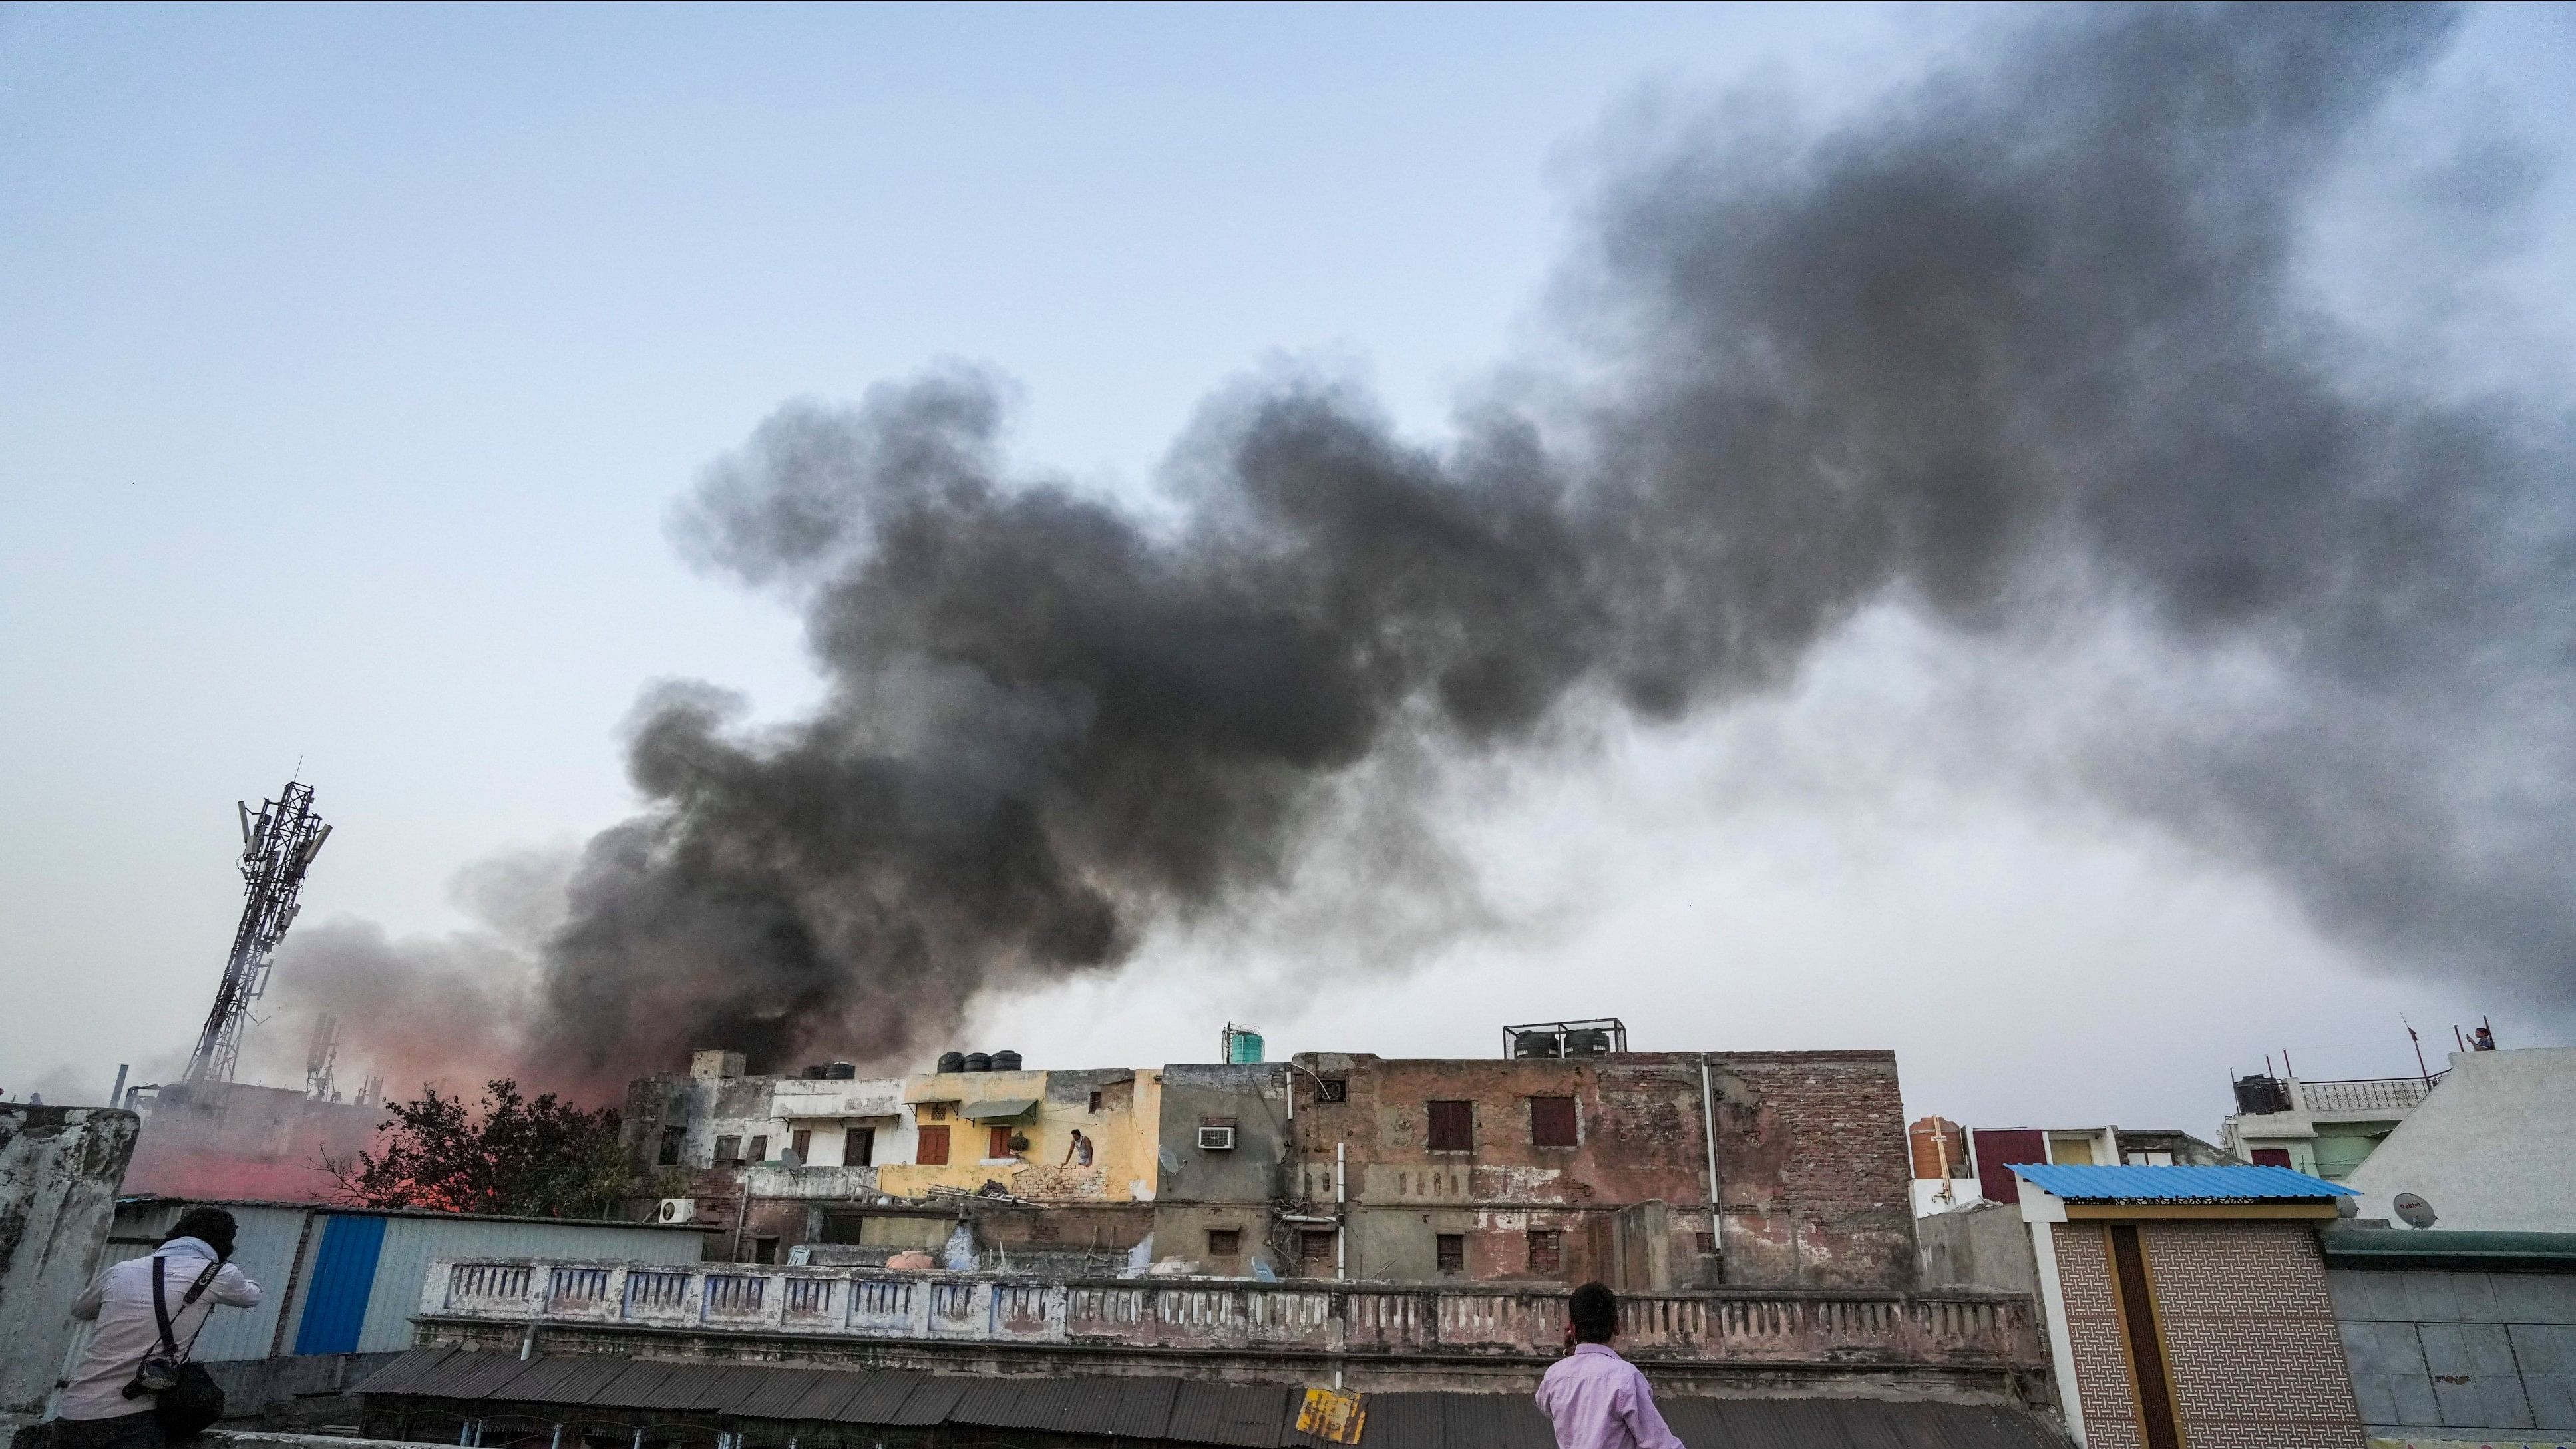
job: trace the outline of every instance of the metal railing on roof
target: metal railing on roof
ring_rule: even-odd
[[[2322,1112],[2411,1111],[2447,1073],[2424,1077],[2403,1077],[2359,1079],[2297,1080],[2296,1087],[2305,1110],[2312,1113]]]

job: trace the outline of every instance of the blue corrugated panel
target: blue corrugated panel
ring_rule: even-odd
[[[2253,1201],[2302,1200],[2359,1195],[2357,1190],[2281,1167],[2269,1166],[2069,1166],[2013,1165],[2010,1171],[2044,1190],[2069,1201]]]
[[[355,1352],[366,1314],[387,1223],[382,1217],[335,1215],[328,1217],[306,1295],[295,1350],[298,1355]]]

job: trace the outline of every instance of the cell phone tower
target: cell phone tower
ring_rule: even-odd
[[[304,877],[332,829],[313,811],[313,787],[290,780],[277,799],[266,801],[255,820],[244,802],[236,802],[245,846],[240,863],[246,887],[246,902],[215,999],[194,1050],[183,1082],[188,1096],[233,1082],[242,1031],[252,1003],[265,991],[273,954],[299,910],[298,897]]]

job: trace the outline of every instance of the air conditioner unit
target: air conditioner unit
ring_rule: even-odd
[[[695,1220],[697,1202],[692,1198],[682,1197],[661,1199],[656,1220],[666,1224],[685,1224]]]
[[[1230,1151],[1236,1148],[1236,1128],[1232,1126],[1200,1126],[1198,1130],[1198,1144],[1202,1151]]]

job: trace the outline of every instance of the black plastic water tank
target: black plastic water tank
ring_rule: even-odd
[[[1520,1059],[1555,1059],[1561,1054],[1556,1033],[1545,1031],[1524,1031],[1515,1034],[1513,1040],[1513,1055]]]
[[[1570,1058],[1604,1057],[1611,1054],[1612,1038],[1608,1031],[1596,1027],[1566,1032],[1564,1054]]]
[[[977,1052],[965,1054],[961,1070],[971,1073],[992,1071],[992,1058],[986,1053]]]
[[[954,1073],[964,1070],[965,1057],[961,1052],[949,1051],[941,1054],[937,1060],[936,1071],[940,1073]]]
[[[802,1076],[807,1079],[821,1079],[826,1077],[829,1069],[827,1065],[821,1064],[806,1065],[802,1070]]]
[[[2286,1085],[2281,1079],[2266,1075],[2251,1075],[2234,1080],[2233,1087],[2239,1113],[2268,1114],[2291,1110],[2292,1106]]]
[[[856,1069],[854,1064],[845,1062],[836,1062],[829,1065],[827,1075],[829,1079],[840,1080],[855,1080]]]
[[[991,1070],[1014,1072],[1022,1070],[1022,1055],[1015,1051],[1006,1050],[993,1053],[990,1059]]]

